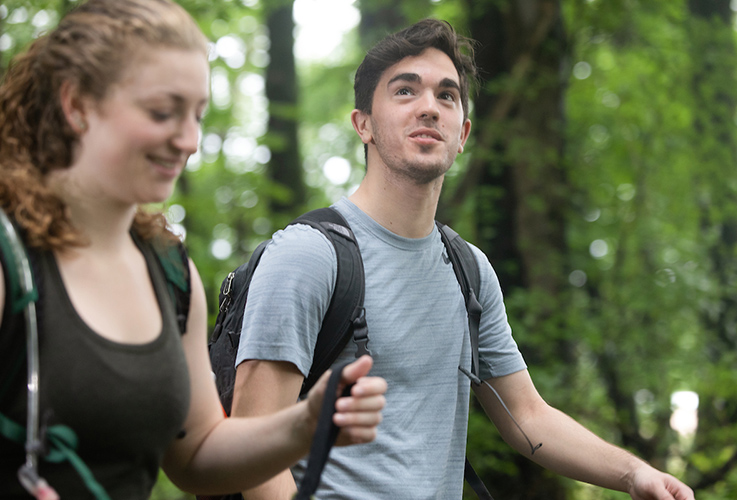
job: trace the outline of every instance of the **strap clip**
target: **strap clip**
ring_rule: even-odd
[[[353,328],[353,338],[354,342],[357,346],[356,359],[363,355],[367,355],[371,356],[372,354],[367,345],[369,341],[367,324],[365,314],[365,308],[361,306],[357,306],[354,312],[354,319],[352,320]]]

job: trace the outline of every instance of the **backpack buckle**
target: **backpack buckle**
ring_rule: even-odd
[[[367,345],[369,341],[367,324],[365,316],[365,308],[361,306],[357,306],[354,312],[354,317],[352,321],[353,329],[353,340],[357,347],[356,358],[358,358],[364,355],[372,355],[371,351],[368,349]]]
[[[354,341],[357,346],[356,358],[366,355],[372,356],[371,352],[367,346],[369,338],[365,339],[354,339]]]
[[[233,282],[235,278],[235,272],[231,271],[228,275],[225,282],[224,290],[222,291],[223,299],[219,306],[219,311],[223,313],[226,312],[229,306],[232,299],[231,294]]]

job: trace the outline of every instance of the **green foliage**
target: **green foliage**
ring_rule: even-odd
[[[173,485],[163,471],[160,471],[158,480],[149,500],[195,500],[195,496],[183,492]]]
[[[508,236],[499,225],[501,203],[508,194],[500,185],[476,182],[462,197],[453,197],[474,160],[480,161],[491,175],[499,175],[503,164],[526,160],[547,176],[549,164],[566,178],[560,210],[565,214],[564,251],[555,270],[563,288],[555,295],[536,288],[505,289],[509,319],[541,395],[604,438],[623,445],[698,487],[698,499],[719,500],[737,497],[737,396],[733,377],[737,366],[737,324],[730,315],[737,279],[734,242],[727,237],[737,215],[735,37],[733,29],[693,18],[686,3],[667,0],[560,0],[567,43],[563,82],[531,78],[490,78],[483,90],[493,96],[510,89],[532,101],[551,85],[562,84],[565,123],[549,134],[559,133],[565,144],[564,153],[541,147],[525,133],[535,124],[520,118],[515,121],[494,120],[472,112],[473,135],[448,177],[439,216],[473,242]],[[204,281],[213,319],[219,286],[226,273],[244,261],[257,243],[288,222],[289,215],[271,213],[267,200],[289,196],[264,175],[269,152],[265,138],[268,117],[263,88],[267,56],[269,36],[263,25],[263,0],[181,0],[212,42],[212,102],[203,122],[203,149],[191,162],[167,207],[172,220],[186,229],[186,242]],[[363,149],[350,124],[353,74],[364,53],[356,29],[345,37],[341,60],[298,62],[299,94],[298,118],[301,154],[310,196],[303,209],[322,206],[349,192],[363,178]],[[76,2],[62,0],[6,1],[0,6],[2,65]],[[469,423],[469,455],[477,469],[503,481],[524,483],[528,465],[510,452],[484,414],[476,409]],[[478,2],[405,0],[394,4],[410,22],[428,16],[447,19],[466,35],[471,18],[494,5],[508,5],[501,0]],[[681,438],[670,427],[672,392],[692,390],[700,394],[699,427],[695,436]],[[544,478],[569,500],[622,499],[628,496],[573,482]],[[330,158],[346,160],[351,168],[346,180],[333,185],[323,171]],[[162,475],[152,499],[158,500],[186,498]],[[552,207],[542,192],[517,202],[542,214]],[[500,274],[518,275],[527,264],[511,257],[495,266]],[[504,151],[490,145],[483,137],[507,138]],[[524,484],[516,494],[525,499]]]

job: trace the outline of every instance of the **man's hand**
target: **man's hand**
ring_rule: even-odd
[[[345,386],[354,383],[349,396],[339,398],[336,402],[336,412],[333,416],[333,422],[341,429],[335,444],[341,446],[371,442],[376,438],[378,424],[382,421],[381,411],[386,403],[384,395],[387,389],[387,383],[383,378],[366,376],[374,363],[370,356],[363,356],[344,368],[338,390],[339,395]],[[314,431],[320,412],[323,398],[330,372],[328,370],[318,381],[308,395],[308,403],[311,422],[310,427]]]
[[[644,463],[643,466],[634,473],[629,493],[633,500],[695,500],[694,492],[682,482],[670,475],[657,470]]]

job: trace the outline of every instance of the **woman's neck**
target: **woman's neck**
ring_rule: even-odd
[[[129,234],[137,208],[131,204],[123,204],[98,194],[89,192],[62,171],[59,175],[50,175],[48,181],[50,187],[66,206],[69,219],[75,228],[79,230],[88,242],[90,247],[113,250],[130,241]]]

